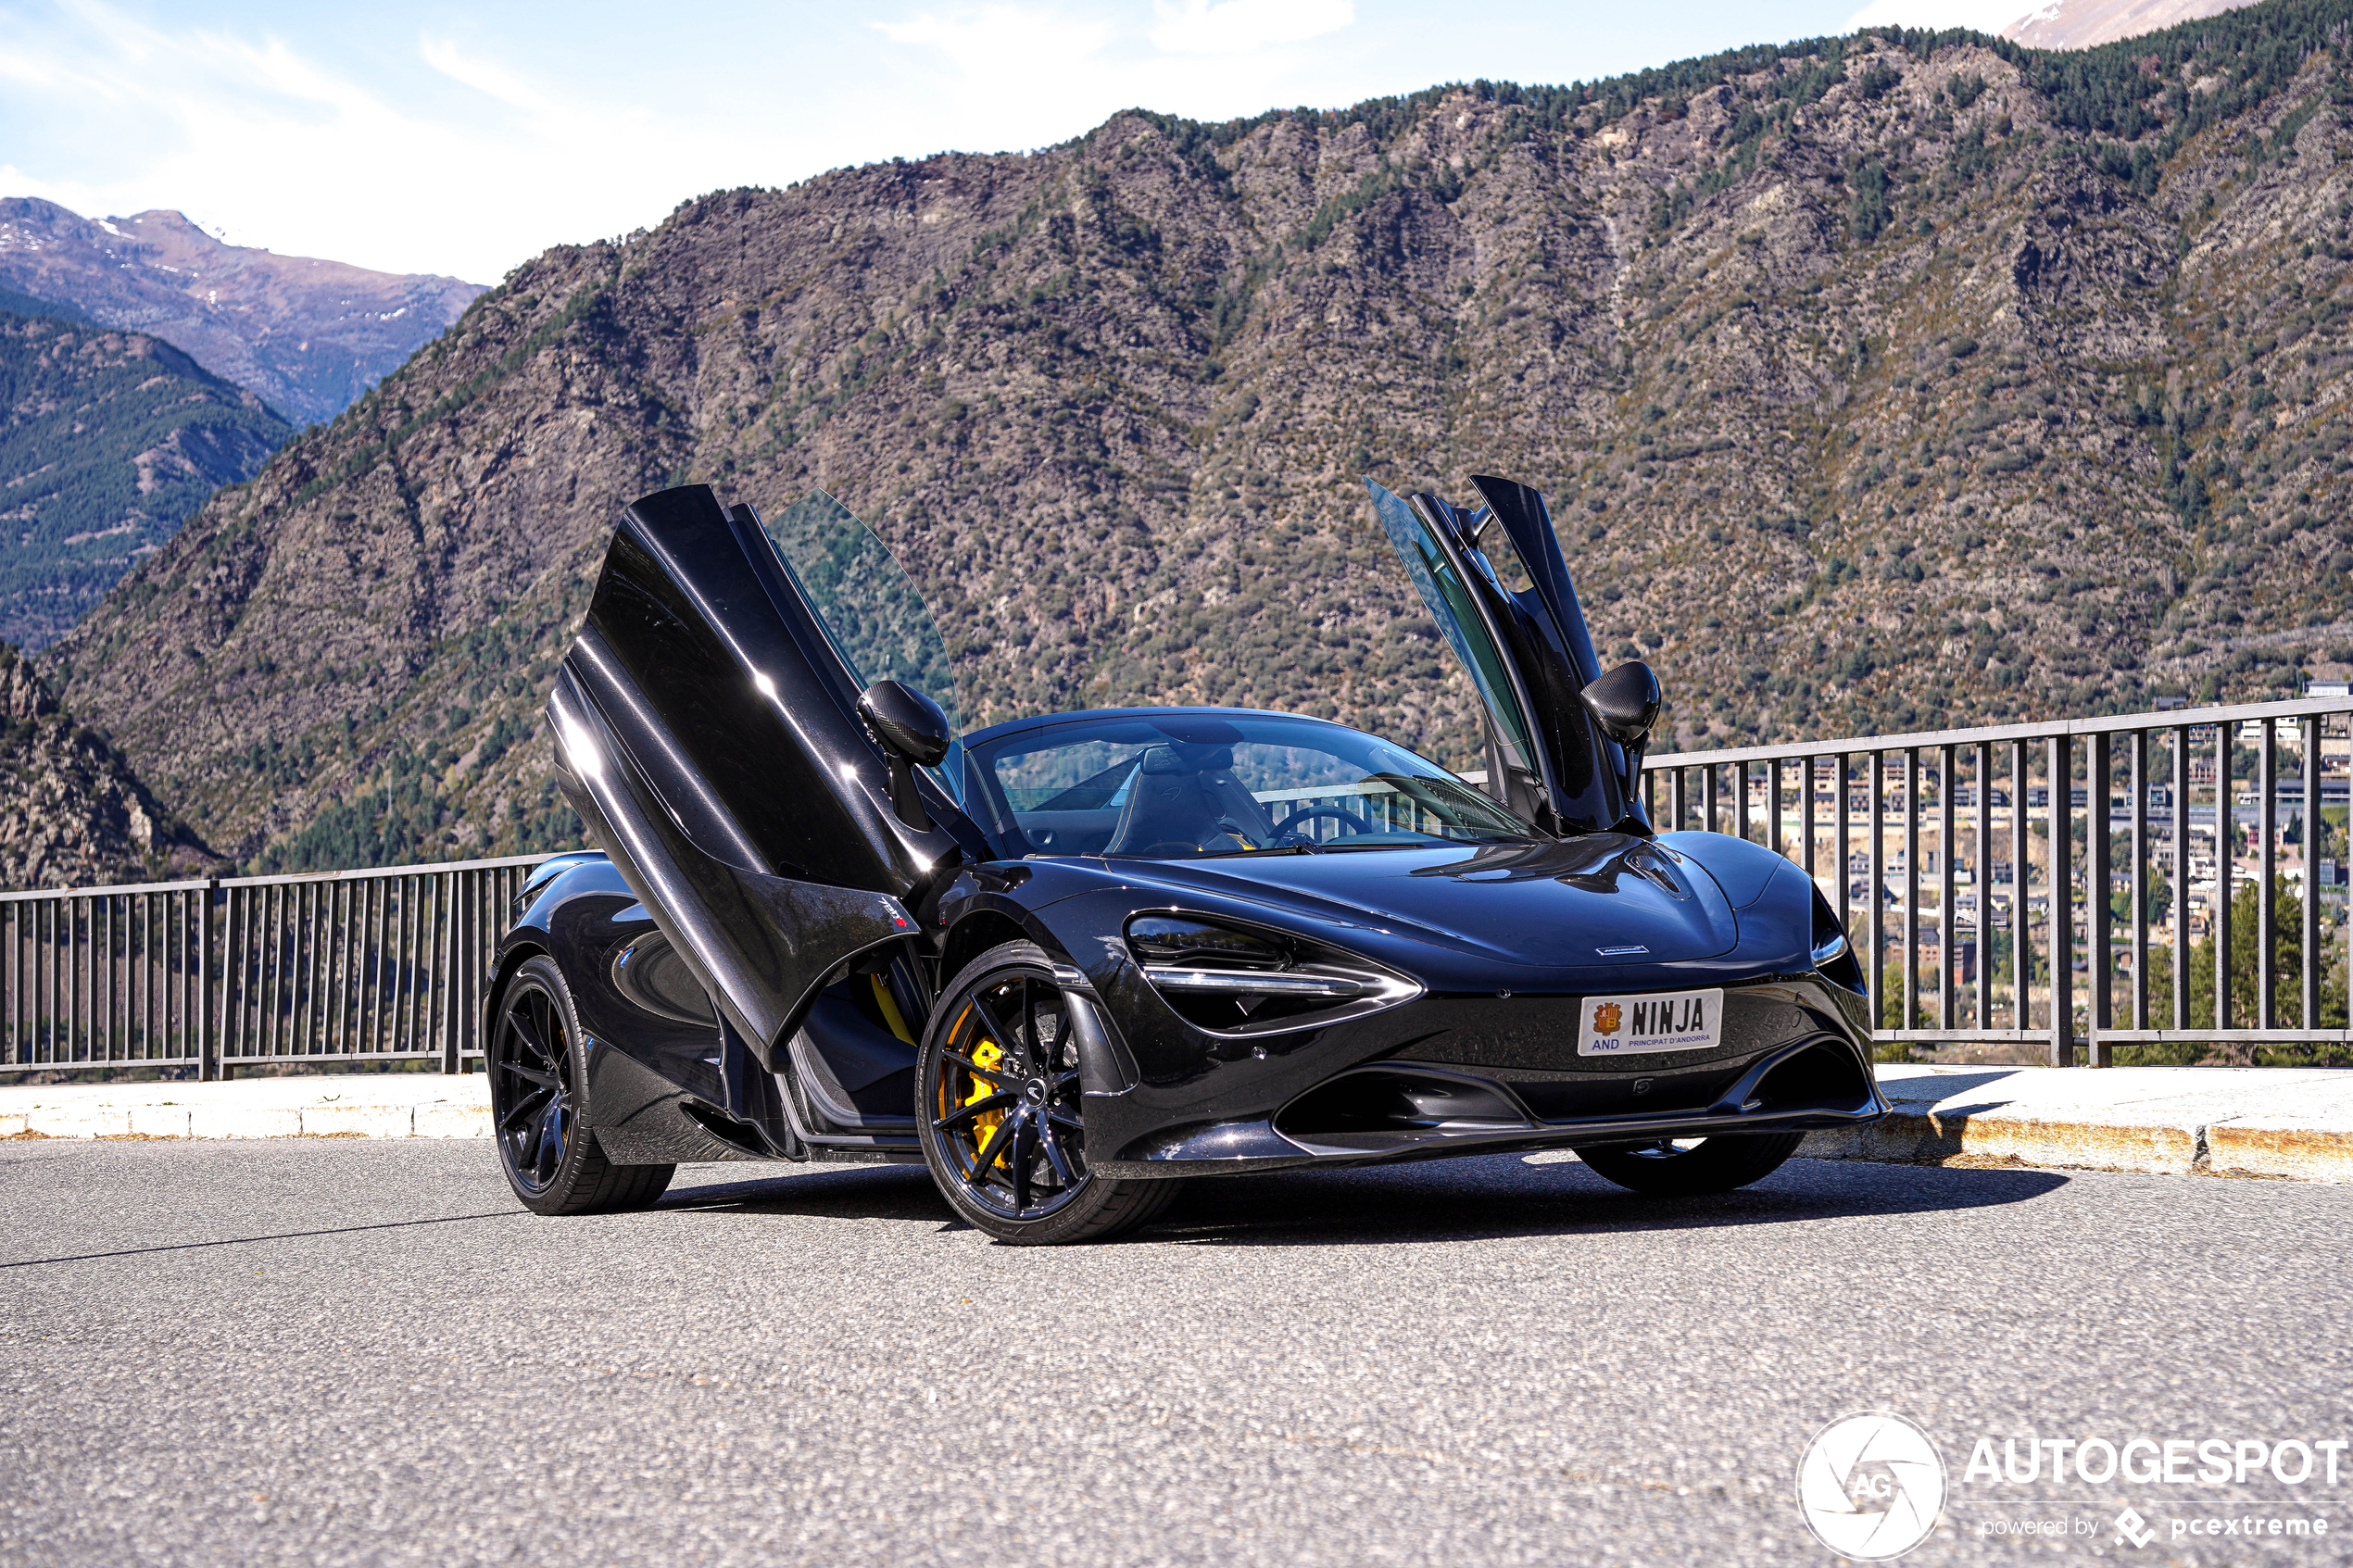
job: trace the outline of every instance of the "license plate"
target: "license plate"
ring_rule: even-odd
[[[1614,1056],[1715,1049],[1720,1043],[1723,992],[1718,989],[1589,997],[1583,1001],[1578,1047],[1579,1056]]]

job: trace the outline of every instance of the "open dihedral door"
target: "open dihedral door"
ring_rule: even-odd
[[[890,806],[885,757],[856,717],[859,671],[782,558],[782,549],[749,507],[724,508],[707,485],[661,491],[628,507],[612,540],[586,619],[549,698],[562,792],[736,1032],[771,1073],[784,1070],[789,1042],[821,987],[845,962],[916,934],[919,898],[959,857],[958,833],[971,831],[939,779],[923,783],[937,828],[911,830]]]
[[[1602,671],[1541,495],[1511,480],[1473,476],[1486,505],[1468,513],[1428,493],[1402,498],[1367,479],[1377,515],[1408,574],[1478,694],[1487,731],[1489,793],[1525,817],[1560,832],[1651,831],[1642,805],[1625,786],[1626,752],[1600,733],[1579,696]]]

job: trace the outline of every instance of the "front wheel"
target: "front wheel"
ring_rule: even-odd
[[[1773,1172],[1796,1151],[1805,1135],[1793,1132],[1779,1134],[1718,1135],[1685,1147],[1668,1139],[1646,1144],[1579,1148],[1576,1152],[1586,1165],[1605,1179],[1633,1191],[1654,1196],[1685,1197],[1721,1193],[1750,1185]]]
[[[503,1172],[519,1199],[535,1212],[552,1215],[609,1212],[650,1205],[663,1192],[675,1171],[673,1165],[620,1165],[608,1160],[598,1145],[585,1085],[585,1057],[566,981],[555,960],[541,955],[525,960],[510,979],[500,999],[497,1024],[484,1050],[494,1129]]]
[[[940,1191],[959,1217],[1000,1240],[1026,1245],[1103,1240],[1148,1223],[1167,1208],[1181,1182],[1106,1178],[1088,1171],[1077,1047],[1048,955],[1031,943],[1013,941],[988,950],[955,975],[933,1012],[917,1063],[919,1132],[926,1163]]]

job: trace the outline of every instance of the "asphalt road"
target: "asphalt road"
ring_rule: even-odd
[[[541,1220],[513,1207],[482,1143],[328,1141],[0,1143],[0,1562],[10,1564],[1416,1563],[1824,1562],[1794,1499],[1798,1454],[1828,1420],[1865,1406],[1896,1410],[1928,1430],[1953,1472],[1945,1524],[1906,1562],[2088,1560],[2296,1562],[2353,1557],[2353,1453],[2339,1485],[2148,1487],[1965,1484],[1961,1469],[1977,1436],[2353,1437],[2347,1236],[2353,1189],[2259,1182],[1794,1162],[1751,1192],[1676,1203],[1625,1196],[1574,1164],[1512,1158],[1198,1185],[1161,1227],[1093,1249],[1005,1248],[952,1223],[918,1170],[690,1167],[658,1211],[610,1219]],[[2168,1540],[2170,1517],[2281,1508],[2342,1527],[2323,1539]],[[1989,1539],[1985,1522],[2068,1515],[2098,1536]],[[2129,1500],[2160,1533],[2145,1550],[2116,1546],[2105,1522]]]

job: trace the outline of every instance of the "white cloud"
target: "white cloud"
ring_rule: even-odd
[[[204,0],[200,25],[175,19],[194,8],[137,0],[0,0],[0,194],[39,194],[93,217],[170,207],[241,243],[396,270],[449,272],[489,282],[544,248],[657,223],[684,199],[729,185],[784,185],[833,167],[958,149],[986,153],[1059,144],[1134,106],[1210,120],[1295,104],[1336,105],[1478,74],[1560,82],[1696,48],[1692,15],[1560,6],[1558,0],[1500,0],[1457,16],[1392,0],[726,0],[609,26],[573,0],[382,1],[371,7],[286,7],[281,0]],[[1696,0],[1710,44],[1819,31],[1816,20],[1785,26],[1719,0]]]
[[[551,107],[546,96],[511,72],[492,62],[466,55],[453,40],[429,38],[421,43],[420,53],[426,63],[452,80],[519,109],[544,113]]]
[[[1895,25],[1931,29],[1967,28],[1995,35],[2034,9],[2041,0],[1873,0],[1848,19],[1847,29]]]
[[[43,119],[56,141],[44,169],[19,146],[0,178],[0,194],[40,195],[92,217],[173,207],[237,242],[399,271],[442,271],[488,282],[551,244],[591,239],[656,221],[686,194],[750,178],[747,150],[691,117],[648,114],[579,93],[571,100],[447,40],[426,40],[381,76],[330,64],[283,38],[153,28],[86,0],[69,13],[73,26],[39,33],[0,15],[0,78],[12,82],[13,112]],[[463,85],[455,100],[431,87],[436,80]]]
[[[1095,19],[1072,19],[1055,12],[1006,5],[993,5],[951,13],[925,12],[901,22],[875,21],[869,26],[894,44],[937,51],[946,56],[960,76],[1005,87],[1051,78],[1084,66],[1111,42],[1114,31],[1108,23]]]
[[[883,135],[909,157],[945,147],[988,151],[1051,144],[1090,129],[1122,108],[1143,107],[1207,118],[1255,113],[1275,103],[1348,102],[1356,96],[1321,52],[1285,47],[1352,25],[1353,0],[1156,0],[1147,27],[1140,0],[1126,8],[1073,9],[996,0],[980,6],[927,7],[902,20],[869,21],[865,29],[892,45],[870,69],[893,89],[880,103],[889,119],[866,125],[868,147]]]
[[[1154,0],[1155,24],[1150,35],[1154,47],[1169,53],[1210,55],[1244,54],[1270,45],[1302,42],[1349,27],[1356,20],[1352,0]]]

